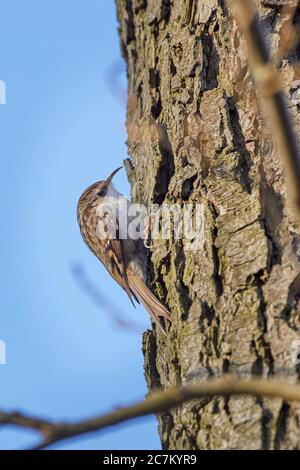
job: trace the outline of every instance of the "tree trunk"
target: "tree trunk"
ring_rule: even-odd
[[[129,158],[126,165],[134,202],[146,203],[174,202],[183,205],[197,202],[203,204],[205,229],[204,245],[196,251],[188,250],[184,240],[156,240],[152,246],[150,283],[157,296],[171,310],[173,322],[166,338],[155,329],[144,334],[145,375],[149,389],[194,381],[199,381],[229,373],[245,378],[253,376],[282,378],[286,381],[297,382],[300,370],[297,355],[300,351],[300,305],[299,240],[295,218],[287,196],[281,161],[274,148],[247,64],[247,49],[232,17],[232,3],[225,0],[117,0],[122,52],[127,62],[128,78],[128,102],[127,121]],[[159,417],[159,430],[163,449],[300,449],[300,404],[288,404],[279,399],[258,399],[247,397],[225,399],[221,397],[203,401],[192,401]],[[255,1],[274,51],[282,46],[282,33],[286,17],[280,14],[283,1]],[[290,54],[280,63],[285,79],[285,92],[295,92],[296,70],[293,66],[297,54]],[[298,106],[294,99],[292,110],[298,130],[300,126]]]

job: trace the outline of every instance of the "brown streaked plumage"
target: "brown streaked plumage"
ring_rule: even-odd
[[[165,329],[159,318],[163,317],[171,321],[170,313],[158,300],[145,284],[147,259],[147,252],[142,239],[120,238],[119,217],[120,206],[119,201],[124,200],[129,208],[130,204],[112,185],[112,178],[121,168],[117,168],[106,180],[97,182],[88,187],[80,197],[77,208],[77,217],[83,239],[91,250],[103,264],[114,279],[125,290],[134,306],[134,299],[143,304],[161,330],[165,333]],[[112,228],[112,233],[108,230]]]

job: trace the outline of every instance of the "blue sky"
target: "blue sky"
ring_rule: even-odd
[[[146,394],[141,347],[141,334],[150,323],[143,308],[133,309],[125,294],[114,283],[83,243],[77,226],[76,205],[82,190],[95,181],[105,177],[126,158],[125,104],[122,100],[122,91],[126,86],[120,53],[114,0],[26,0],[0,0],[1,27],[0,32],[0,79],[6,82],[6,105],[0,105],[1,204],[2,208],[1,233],[2,260],[0,270],[1,296],[0,339],[6,342],[8,364],[0,366],[0,408],[24,411],[58,420],[78,419],[97,414],[142,398]],[[160,449],[155,417],[149,417],[114,429],[54,447],[60,449]],[[119,313],[138,326],[132,331],[119,327],[80,286],[71,269],[80,265],[86,278],[100,290],[100,294],[113,300]],[[0,449],[24,448],[36,443],[36,434],[5,427],[0,429]],[[118,189],[128,194],[129,188],[124,170],[114,178]]]

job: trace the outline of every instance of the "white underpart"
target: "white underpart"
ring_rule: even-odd
[[[131,206],[131,202],[124,196],[115,189],[112,183],[111,183],[108,188],[106,195],[103,201],[104,205],[111,207],[111,209],[120,224],[120,219],[121,217],[125,224],[125,220],[128,228],[129,219],[128,216],[128,211]],[[132,270],[136,273],[145,281],[146,277],[146,256],[141,256],[142,254],[138,252],[139,240],[134,240],[129,238],[128,229],[127,234],[128,238],[122,240],[125,252],[129,252],[133,254],[132,260],[129,264]]]

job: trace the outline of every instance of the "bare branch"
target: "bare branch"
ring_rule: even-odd
[[[73,423],[57,423],[23,414],[0,412],[0,424],[5,424],[28,428],[40,432],[43,438],[40,444],[34,449],[41,449],[65,439],[101,430],[135,418],[163,412],[180,405],[184,402],[195,399],[219,396],[248,395],[275,398],[280,398],[285,401],[300,401],[300,385],[292,385],[281,383],[277,381],[258,380],[240,381],[228,376],[228,377],[199,384],[191,384],[184,386],[171,388],[164,391],[160,390],[153,393],[146,399],[131,406],[120,408],[110,413],[93,418]]]

